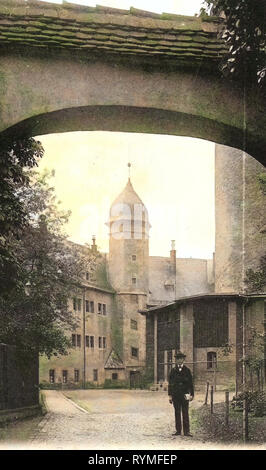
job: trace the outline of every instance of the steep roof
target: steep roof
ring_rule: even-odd
[[[113,350],[112,349],[106,361],[104,368],[107,369],[124,369],[125,367],[122,360],[120,358],[117,353]]]
[[[127,204],[129,205],[140,204],[144,205],[142,201],[134,189],[130,179],[129,177],[127,184],[123,190],[117,197],[112,204],[112,206],[118,204]]]
[[[205,61],[212,67],[213,61],[217,61],[226,50],[223,42],[217,39],[217,32],[220,27],[221,19],[213,17],[209,18],[201,18],[164,13],[158,14],[134,8],[124,10],[100,6],[92,7],[72,4],[65,1],[61,4],[50,3],[36,0],[0,0],[0,46],[4,47],[8,46],[34,49],[38,48],[79,51],[86,55],[97,52],[102,55],[115,54],[144,58],[161,59],[181,64],[186,63],[190,66],[197,66]]]

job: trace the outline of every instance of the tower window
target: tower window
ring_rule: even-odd
[[[98,371],[99,370],[95,369],[93,371],[93,381],[98,381]]]
[[[89,311],[92,313],[94,313],[94,301],[90,301],[89,304]]]
[[[106,304],[102,304],[102,311],[103,315],[106,315]]]
[[[102,312],[102,304],[100,303],[98,303],[98,314],[101,314]]]
[[[136,285],[137,280],[136,277],[132,277],[132,284],[135,285]]]
[[[132,261],[136,261],[136,255],[132,255]]]
[[[131,348],[131,356],[135,358],[138,358],[138,352],[139,354],[138,348],[132,347]]]
[[[86,280],[90,280],[89,279],[90,275],[89,277],[89,272],[86,272]]]
[[[87,300],[85,301],[86,305],[86,312],[89,312],[89,301]]]
[[[137,330],[138,328],[137,321],[132,319],[130,321],[131,329]]]
[[[102,347],[102,337],[99,337],[98,339],[98,343],[100,350]]]
[[[217,353],[212,351],[207,353],[207,369],[215,369],[217,366]]]

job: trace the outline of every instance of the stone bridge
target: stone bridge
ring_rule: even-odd
[[[258,87],[247,84],[245,91],[240,84],[231,82],[221,77],[218,70],[218,65],[225,51],[225,46],[217,37],[217,31],[222,27],[220,18],[202,18],[165,14],[156,14],[135,9],[121,10],[98,6],[94,8],[76,5],[69,3],[55,4],[34,0],[0,0],[0,135],[3,139],[13,135],[33,135],[80,130],[102,130],[179,135],[201,138],[245,150],[262,163],[265,163],[266,125],[265,99]]]

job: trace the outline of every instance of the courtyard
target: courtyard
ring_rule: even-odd
[[[217,449],[224,448],[222,444],[210,442],[197,433],[197,428],[195,420],[195,411],[203,405],[204,399],[204,394],[197,393],[195,400],[190,404],[190,420],[193,437],[172,436],[174,429],[174,414],[173,407],[169,403],[167,393],[138,390],[69,390],[61,392],[47,389],[44,393],[48,412],[43,418],[28,420],[8,426],[8,431],[0,440],[0,449],[82,450],[107,450],[111,449],[120,450],[124,449],[169,450]],[[223,402],[224,392],[216,392],[215,397],[215,403]],[[234,444],[227,443],[226,448],[236,448]]]

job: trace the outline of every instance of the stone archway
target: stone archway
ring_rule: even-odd
[[[265,163],[266,126],[265,99],[256,87],[245,90],[245,107],[244,102],[244,92],[240,85],[231,83],[221,78],[217,72],[217,63],[225,48],[217,39],[218,19],[207,21],[199,18],[170,15],[158,15],[137,10],[123,11],[99,7],[94,8],[69,5],[53,5],[37,1],[11,0],[0,0],[0,51],[1,55],[0,76],[0,131],[3,138],[9,135],[31,135],[78,130],[102,130],[179,135],[201,138],[245,150],[261,163]]]

